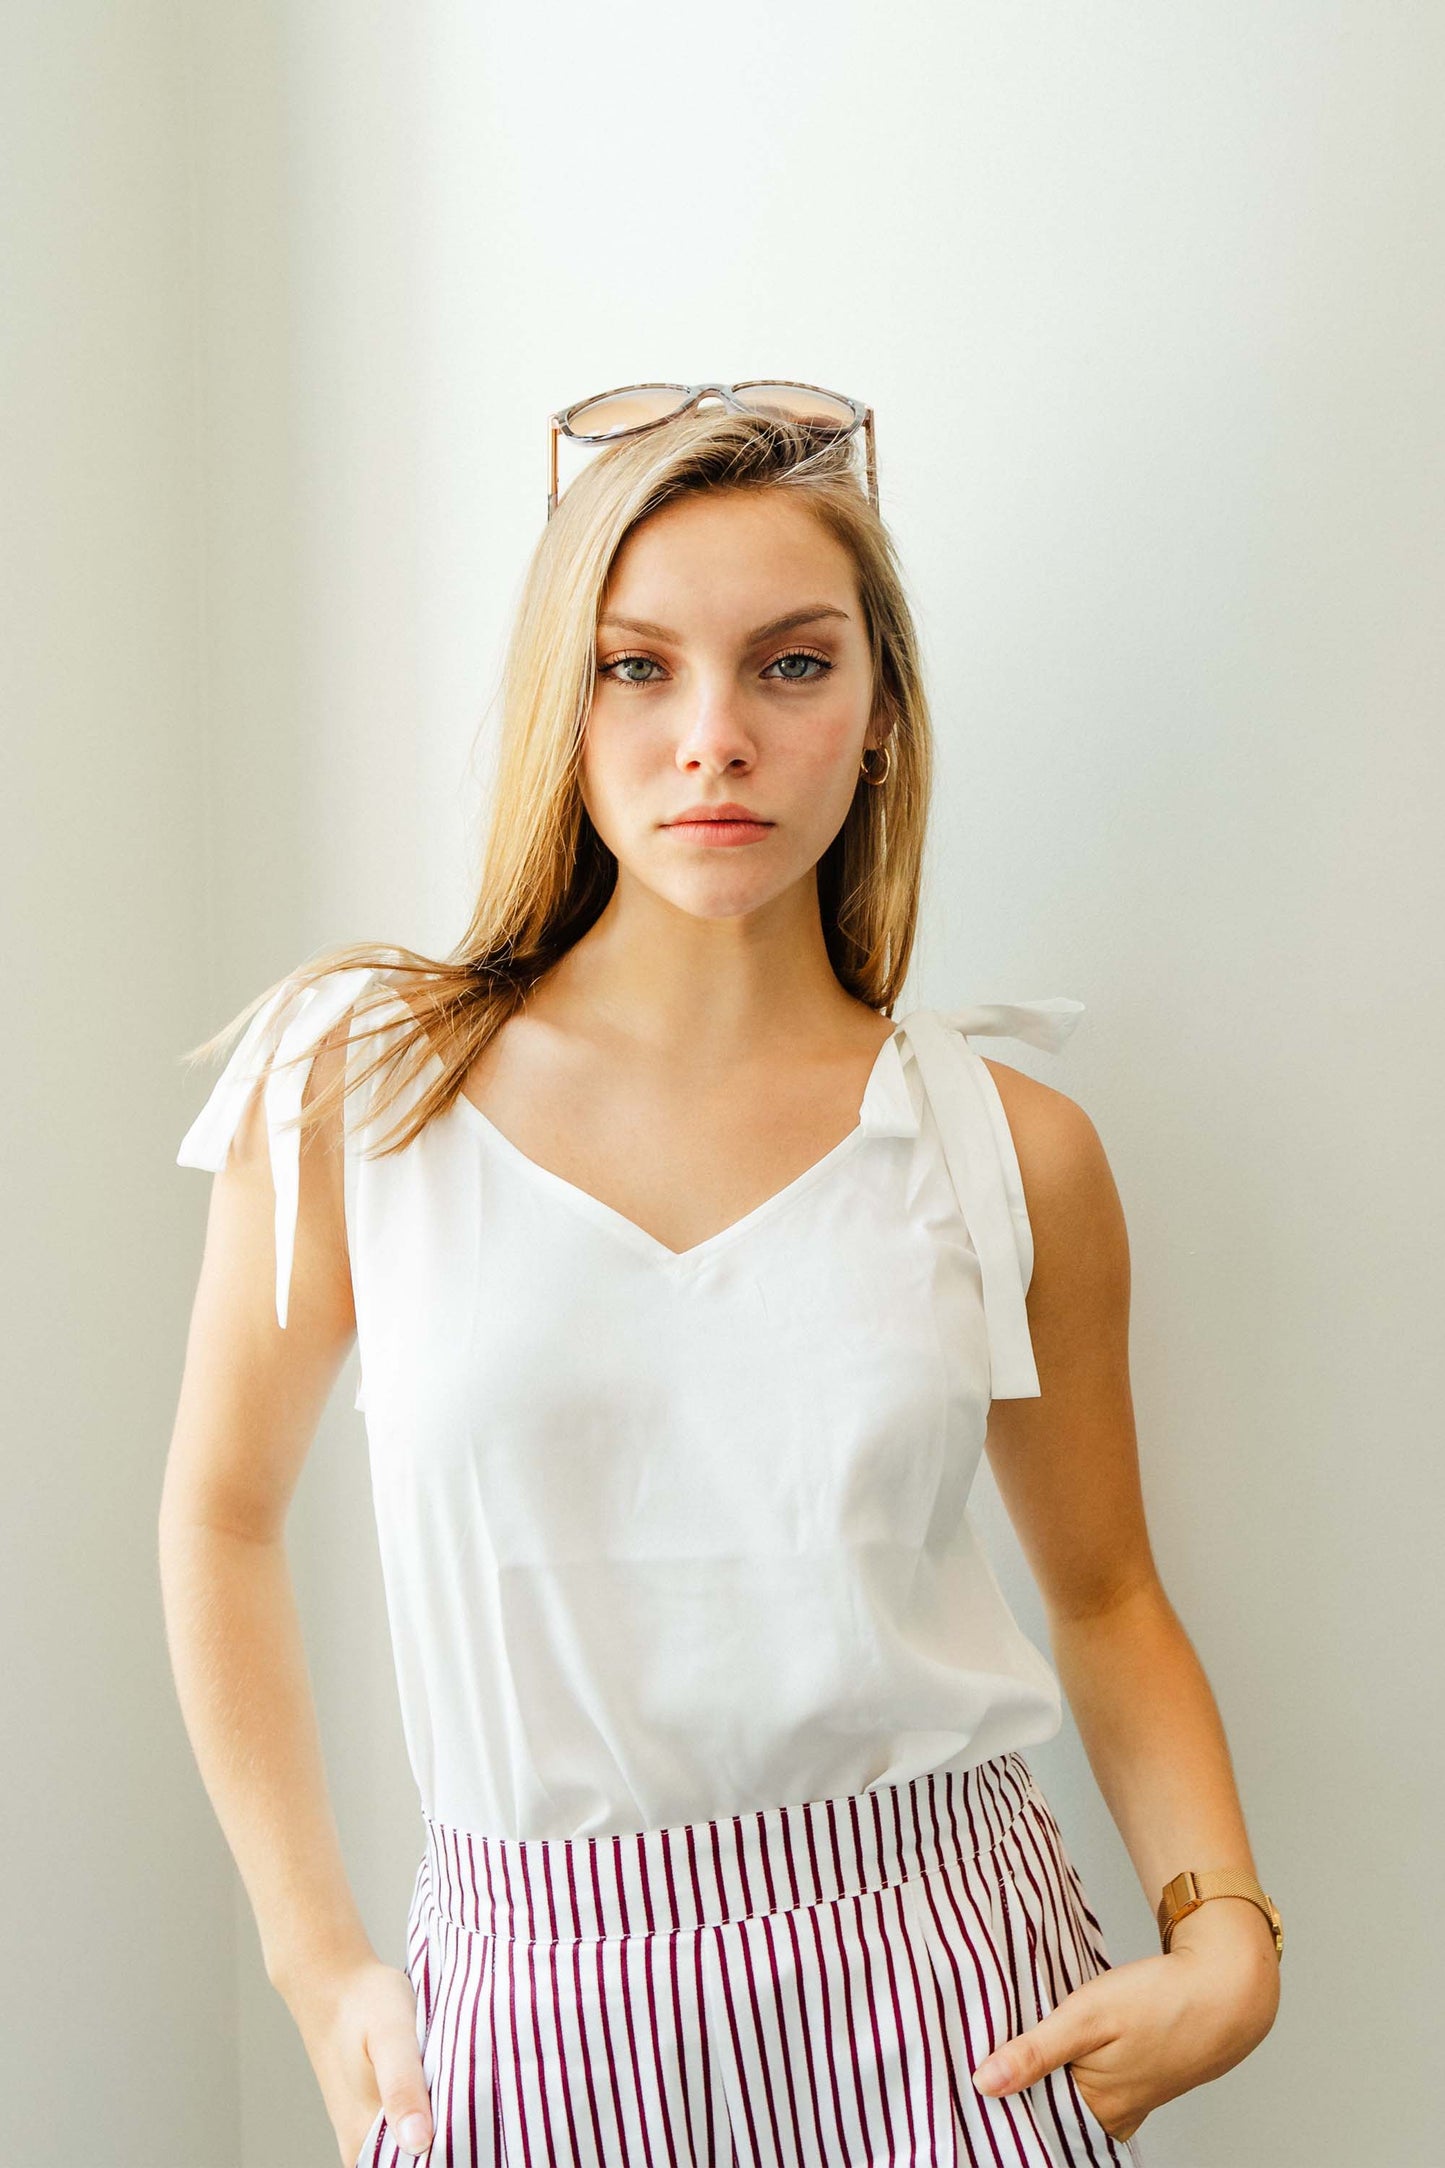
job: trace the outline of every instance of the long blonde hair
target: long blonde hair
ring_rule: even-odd
[[[372,1102],[373,1115],[392,1105],[434,1056],[439,1070],[377,1152],[400,1150],[456,1097],[478,1054],[541,978],[596,921],[615,886],[617,862],[592,825],[578,787],[583,736],[595,685],[596,625],[613,564],[628,535],[649,515],[689,492],[787,490],[852,554],[872,660],[875,721],[888,721],[889,766],[881,785],[860,776],[843,826],[817,864],[819,904],[827,951],[840,983],[858,999],[888,1016],[904,984],[915,935],[932,767],[932,735],[914,624],[890,537],[860,483],[847,442],[817,441],[802,424],[720,409],[700,409],[602,451],[567,488],[533,551],[509,642],[503,679],[500,757],[476,906],[453,954],[439,961],[409,948],[357,943],[329,951],[289,973],[183,1060],[218,1054],[283,987],[299,993],[339,970],[372,967],[387,978],[361,990],[349,1036],[366,1038],[359,1022],[374,1008],[385,1008],[388,1042],[366,1066],[347,1065],[303,1107],[301,1130],[323,1121],[335,1099],[388,1068]],[[411,1013],[397,1031],[398,992]]]

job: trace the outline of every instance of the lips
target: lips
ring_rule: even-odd
[[[667,829],[679,834],[691,845],[694,852],[705,854],[740,850],[763,840],[775,825],[732,801],[720,804],[701,804],[662,824]]]
[[[663,825],[669,826],[686,825],[734,825],[743,824],[769,828],[773,824],[755,814],[748,808],[734,802],[700,805],[688,809]]]

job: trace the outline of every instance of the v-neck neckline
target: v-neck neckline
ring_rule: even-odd
[[[710,1236],[681,1250],[674,1250],[615,1207],[536,1160],[517,1146],[463,1090],[458,1092],[451,1105],[514,1165],[607,1232],[615,1235],[664,1270],[679,1273],[707,1261],[720,1250],[745,1237],[848,1158],[873,1131],[868,1118],[875,1093],[879,1090],[890,1053],[901,1048],[902,1022],[897,1022],[878,1048],[861,1097],[857,1122],[834,1146],[750,1210]]]

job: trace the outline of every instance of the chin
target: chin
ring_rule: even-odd
[[[765,884],[757,880],[720,877],[710,880],[702,879],[653,889],[669,904],[695,918],[720,920],[738,917],[761,909],[772,903],[789,883],[773,881]]]

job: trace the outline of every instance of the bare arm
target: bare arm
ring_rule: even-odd
[[[167,1636],[181,1707],[201,1774],[257,1919],[268,1977],[288,1999],[310,1969],[372,1956],[343,1868],[325,1780],[306,1660],[283,1541],[284,1519],[319,1420],[356,1332],[344,1224],[339,1114],[304,1138],[288,1324],[280,1329],[274,1309],[274,1194],[259,1092],[238,1129],[225,1167],[214,1176],[204,1252],[159,1513],[159,1561]],[[343,1058],[339,1045],[321,1049],[308,1080],[309,1099]]]
[[[1133,1861],[1152,1912],[1168,1879],[1185,1868],[1234,1868],[1257,1877],[1219,1710],[1202,1667],[1161,1583],[1148,1543],[1128,1366],[1129,1256],[1123,1212],[1103,1146],[1086,1113],[1063,1094],[990,1060],[1017,1149],[1036,1248],[1028,1312],[1042,1395],[993,1403],[987,1434],[989,1461],[1046,1605],[1054,1658],[1095,1777]],[[1066,2060],[1105,2129],[1126,2137],[1154,2106],[1229,2070],[1256,2047],[1275,2021],[1281,1982],[1269,1921],[1246,1897],[1206,1902],[1179,1924],[1169,1951],[1088,1980],[1040,2023],[1002,2045],[974,2074],[989,2092],[1014,2091]]]
[[[385,1965],[372,1949],[345,1873],[326,1781],[308,1669],[283,1539],[286,1514],[319,1420],[356,1331],[345,1219],[344,1118],[339,1102],[301,1141],[286,1326],[277,1323],[276,1207],[264,1106],[255,1092],[214,1177],[207,1231],[160,1511],[159,1556],[166,1629],[179,1698],[201,1775],[252,1904],[268,1976],[291,2010],[314,2069],[344,2164],[389,2126],[412,2153],[426,2150],[433,2130],[417,2032],[418,2004],[407,1974]],[[307,1076],[303,1104],[331,1085],[345,1060],[345,1022],[321,1039]]]
[[[1257,1877],[1220,1715],[1204,1671],[1159,1579],[1146,1527],[1129,1374],[1130,1261],[1124,1215],[1104,1148],[1087,1113],[1066,1096],[1000,1063],[990,1062],[1014,1134],[1036,1246],[1028,1308],[1042,1397],[994,1402],[986,1440],[990,1463],[1047,1608],[1054,1656],[1092,1768],[1154,1910],[1168,1879],[1185,1867],[1235,1867]],[[1261,1960],[1266,1983],[1277,1968],[1269,1922],[1247,1898],[1227,1898],[1203,1906],[1177,1928],[1173,1944],[1231,1941]]]

